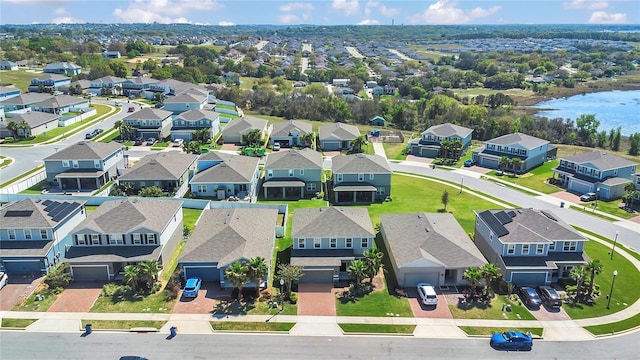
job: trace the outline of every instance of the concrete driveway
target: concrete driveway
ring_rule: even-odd
[[[298,315],[325,316],[336,316],[336,309],[335,302],[336,297],[333,291],[333,284],[299,284],[298,289]]]
[[[74,282],[60,294],[57,300],[51,306],[48,311],[53,312],[88,312],[91,308],[101,293],[104,282]]]
[[[19,277],[15,278],[10,276],[8,284],[0,290],[0,311],[8,311],[18,304],[21,299],[30,296],[40,283],[43,281],[44,277],[35,278],[35,279],[29,277],[27,278]]]
[[[182,296],[182,291],[180,291],[180,296],[176,302],[173,309],[173,313],[180,314],[210,314],[216,306],[217,300],[222,298],[229,299],[230,297],[230,291],[220,290],[219,282],[203,282],[202,286],[196,298],[186,298]]]

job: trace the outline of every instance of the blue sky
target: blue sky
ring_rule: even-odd
[[[284,25],[293,24],[342,25],[370,24],[374,25],[407,24],[619,24],[640,24],[640,0],[505,0],[501,1],[481,0],[316,0],[301,1],[259,0],[0,0],[0,24],[61,23],[186,23],[216,25],[273,24]]]

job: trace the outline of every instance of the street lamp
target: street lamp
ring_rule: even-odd
[[[283,293],[284,285],[284,279],[280,279],[279,284],[280,282],[280,294],[281,312],[284,308],[284,291]]]
[[[611,285],[610,292],[608,298],[607,309],[611,308],[610,307],[610,304],[615,281],[616,277],[618,274],[617,270],[614,270],[613,275],[612,283]]]
[[[611,261],[613,259],[615,248],[617,243],[617,239],[619,234],[619,231],[616,231],[613,245],[610,256]]]

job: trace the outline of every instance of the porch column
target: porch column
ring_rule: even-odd
[[[268,199],[267,196],[267,187],[263,186],[263,190],[264,198],[267,199]]]
[[[81,185],[80,178],[76,178],[77,185],[77,189],[80,190],[81,190]]]
[[[373,203],[375,200],[375,192],[371,192],[371,202]]]
[[[353,194],[353,203],[356,203],[357,201],[357,191],[354,191]]]
[[[304,198],[304,191],[305,187],[304,186],[300,188],[300,197],[301,199]]]
[[[282,199],[285,199],[286,197],[286,188],[284,185],[282,188]]]

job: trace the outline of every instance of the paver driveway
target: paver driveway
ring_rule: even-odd
[[[50,312],[88,312],[99,296],[102,290],[104,283],[102,282],[73,282],[70,286],[63,291],[49,309]]]
[[[17,305],[21,298],[26,298],[31,295],[37,286],[43,281],[44,277],[34,278],[24,278],[20,277],[16,278],[10,277],[7,285],[0,290],[0,311],[9,311],[16,305]]]
[[[298,287],[298,315],[327,316],[335,316],[336,312],[335,301],[336,297],[333,292],[333,284],[300,284]]]
[[[182,290],[173,309],[173,313],[192,314],[208,314],[212,312],[216,304],[216,299],[225,298],[230,298],[230,291],[221,290],[218,282],[203,282],[200,290],[196,298],[186,298],[182,296]]]
[[[412,288],[406,290],[407,295],[414,317],[419,318],[444,318],[449,319],[453,318],[448,306],[445,296],[443,295],[437,290],[438,304],[435,306],[429,306],[423,305],[419,297],[416,289],[412,287]]]

